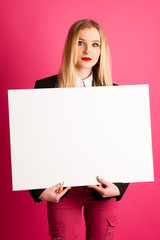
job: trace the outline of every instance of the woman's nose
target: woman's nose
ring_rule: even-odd
[[[88,54],[89,52],[90,54],[91,49],[89,45],[87,44],[86,44],[84,49],[84,53]]]

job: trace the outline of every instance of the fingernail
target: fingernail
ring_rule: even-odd
[[[98,175],[97,178],[97,179],[101,180],[102,178],[101,179]]]
[[[59,184],[63,186],[64,184],[64,182],[62,182]]]

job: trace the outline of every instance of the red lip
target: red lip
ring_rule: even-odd
[[[82,60],[87,61],[91,61],[93,59],[86,57],[84,58],[82,58]]]

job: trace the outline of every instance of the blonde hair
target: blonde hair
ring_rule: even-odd
[[[85,19],[74,23],[70,28],[67,36],[64,48],[62,59],[61,67],[58,76],[58,86],[61,87],[75,87],[76,85],[76,78],[77,80],[75,65],[76,67],[77,55],[78,46],[79,34],[80,30],[87,28],[91,28],[93,27],[97,29],[100,35],[100,40],[101,44],[100,45],[101,51],[99,59],[97,63],[92,67],[94,84],[96,86],[112,86],[111,67],[110,56],[109,47],[103,30],[100,25],[96,22],[92,20],[86,19]]]

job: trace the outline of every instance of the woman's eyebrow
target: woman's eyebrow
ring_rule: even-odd
[[[85,39],[81,38],[78,39],[81,40],[85,41]]]
[[[101,42],[98,40],[92,40],[92,42]],[[85,39],[81,38],[78,39],[81,40],[85,41]]]

